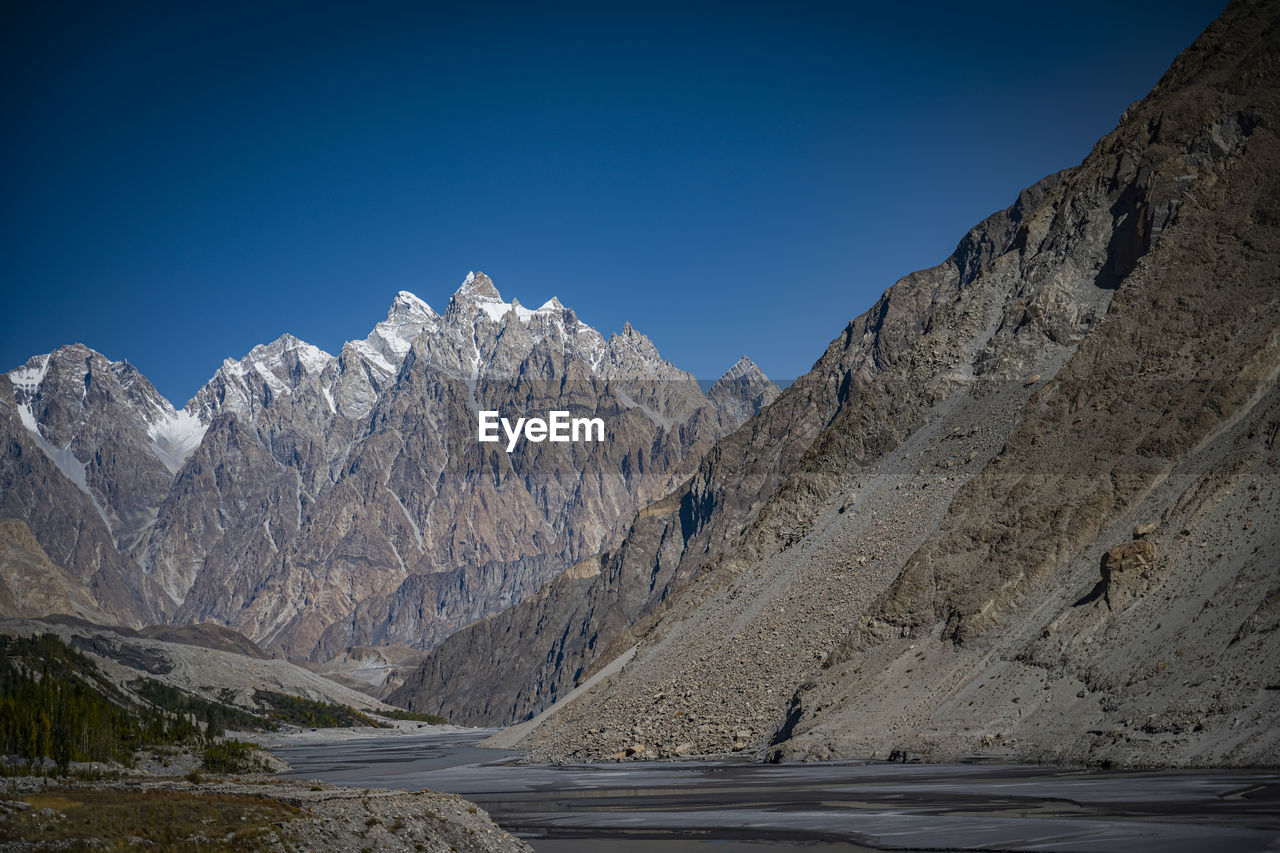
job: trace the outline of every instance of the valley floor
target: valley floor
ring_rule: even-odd
[[[1275,850],[1280,844],[1280,771],[1085,771],[1025,765],[924,765],[850,760],[772,765],[732,761],[659,761],[580,765],[522,764],[518,754],[476,747],[485,730],[283,746],[274,751],[292,766],[289,777],[352,785],[457,793],[485,808],[499,825],[545,853],[567,853],[597,849],[604,839],[619,853],[670,853],[687,850],[760,850],[804,845],[805,850],[913,849],[1115,851]]]

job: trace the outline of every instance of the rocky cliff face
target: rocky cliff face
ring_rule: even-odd
[[[7,375],[0,378],[0,516],[22,522],[35,536],[39,551],[27,548],[31,556],[18,558],[4,570],[6,575],[16,581],[24,566],[47,559],[71,578],[59,580],[59,572],[50,577],[50,586],[67,588],[67,584],[82,583],[92,591],[94,605],[115,620],[133,626],[146,620],[141,581],[131,560],[116,549],[104,511],[89,490],[82,465],[63,448],[55,448],[28,428],[30,413],[16,402],[13,383]]]
[[[626,518],[688,477],[702,452],[770,394],[772,385],[757,371],[724,382],[713,401],[702,395],[694,378],[663,360],[649,340],[629,326],[607,340],[554,298],[536,310],[505,302],[487,275],[471,274],[441,313],[405,291],[367,338],[347,343],[336,358],[288,334],[223,365],[182,411],[177,411],[132,367],[76,345],[36,358],[9,374],[11,457],[2,495],[58,564],[87,584],[104,560],[130,593],[121,597],[129,622],[213,622],[234,626],[278,653],[325,658],[350,645],[392,643],[429,648],[454,629],[523,598],[564,568],[610,543]],[[496,410],[512,421],[556,409],[604,420],[607,441],[573,443],[477,443],[477,410]],[[94,519],[63,517],[54,499],[69,489],[79,492],[70,505],[87,504]],[[75,552],[87,524],[102,541]]]
[[[1236,3],[1223,14],[1078,167],[1048,178],[969,233],[944,265],[904,278],[830,346],[818,363],[754,421],[714,446],[688,484],[642,512],[621,545],[581,572],[563,575],[535,598],[447,639],[393,698],[479,722],[518,719],[545,705],[631,645],[637,648],[620,673],[562,705],[523,741],[539,757],[590,758],[741,751],[780,758],[846,755],[961,757],[966,755],[1163,764],[1276,762],[1277,560],[1276,381],[1280,366],[1280,142],[1276,135],[1276,5]],[[482,695],[461,675],[498,667]]]
[[[112,620],[99,609],[96,596],[87,584],[51,561],[25,523],[15,519],[2,519],[0,523],[0,618],[24,615],[37,617],[52,614],[66,614],[101,623]]]

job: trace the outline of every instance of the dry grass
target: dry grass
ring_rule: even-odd
[[[173,791],[128,791],[68,789],[17,797],[32,806],[29,810],[12,811],[0,817],[0,841],[20,840],[55,843],[67,850],[103,849],[90,846],[94,840],[108,843],[110,849],[130,849],[138,845],[137,838],[155,845],[149,849],[172,851],[239,851],[266,850],[276,835],[271,824],[290,821],[300,814],[299,809],[265,798]]]

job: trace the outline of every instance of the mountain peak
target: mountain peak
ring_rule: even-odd
[[[763,372],[747,355],[743,354],[736,363],[721,375],[717,382],[724,381],[730,381],[744,376],[758,374],[762,378],[768,380]]]
[[[282,356],[296,351],[299,362],[308,373],[319,373],[334,357],[323,350],[286,332],[267,345],[256,345],[238,364],[246,368],[256,359],[270,359],[267,363],[272,368],[279,366]]]
[[[412,318],[425,317],[429,318],[438,316],[429,304],[411,292],[404,290],[400,290],[394,300],[388,313],[388,321],[394,317],[408,317]]]
[[[416,337],[441,318],[428,303],[409,291],[401,290],[397,294],[392,303],[385,320],[379,322],[364,340],[355,340],[348,342],[370,367],[387,379],[394,376]],[[474,274],[470,274],[467,281],[474,279]]]
[[[501,301],[501,296],[489,276],[481,272],[473,272],[469,273],[454,295],[454,299],[461,297],[470,297]]]
[[[781,391],[745,353],[734,365],[721,376],[707,392],[707,397],[714,405],[734,418],[739,425],[759,413],[761,409],[774,401]]]

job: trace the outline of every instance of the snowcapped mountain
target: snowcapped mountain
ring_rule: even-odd
[[[176,409],[134,368],[76,344],[33,359],[6,375],[15,399],[13,424],[95,508],[92,516],[44,525],[40,506],[12,506],[10,514],[25,520],[46,551],[77,564],[64,566],[83,579],[98,571],[56,540],[86,536],[88,527],[115,547],[114,557],[136,590],[128,617],[133,621],[219,621],[291,655],[325,656],[351,644],[389,642],[429,647],[460,626],[519,600],[567,566],[603,548],[633,512],[689,475],[704,449],[757,410],[758,378],[723,386],[713,399],[702,395],[693,376],[664,361],[650,340],[629,325],[607,339],[554,298],[535,310],[504,300],[488,275],[469,273],[441,314],[409,291],[397,293],[386,316],[365,338],[348,341],[335,356],[288,334],[223,364],[182,409]],[[606,419],[611,440],[598,446],[534,445],[511,454],[473,440],[479,407],[519,413],[565,408]],[[40,490],[17,488],[28,470],[0,466],[0,495],[23,493],[25,505],[43,501]]]
[[[408,291],[400,291],[393,302],[386,319],[377,325],[364,341],[354,341],[350,344],[370,365],[378,369],[386,380],[393,378],[415,338],[424,331],[437,325],[440,318],[427,303]]]
[[[176,410],[134,366],[125,361],[114,362],[78,343],[35,357],[9,374],[20,420],[37,445],[72,483],[91,499],[99,515],[118,544],[127,548],[154,521],[155,511],[177,467],[203,434],[203,426]]]
[[[285,334],[270,344],[256,346],[240,360],[226,359],[216,373],[185,407],[185,411],[206,424],[220,411],[229,411],[253,420],[278,397],[290,394],[303,382],[319,374],[334,360],[333,356],[289,334]]]
[[[383,321],[379,322],[365,339],[346,342],[338,358],[287,333],[268,345],[260,345],[238,360],[228,359],[183,410],[206,426],[219,411],[231,411],[252,422],[272,401],[297,392],[304,383],[313,383],[332,411],[349,418],[364,417],[375,401],[394,381],[415,340],[424,337],[423,357],[432,367],[459,378],[511,377],[536,346],[557,351],[566,359],[589,369],[590,374],[606,379],[629,378],[688,380],[692,376],[663,360],[650,340],[628,324],[607,340],[554,297],[533,311],[517,301],[505,302],[487,274],[471,272],[451,298],[442,316],[410,291],[399,291]]]

